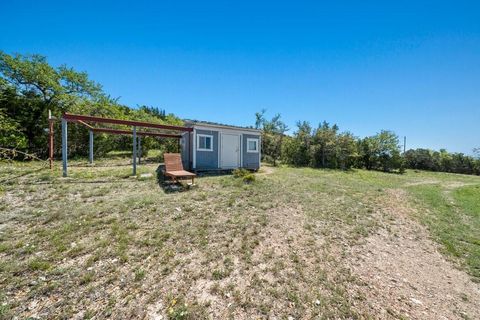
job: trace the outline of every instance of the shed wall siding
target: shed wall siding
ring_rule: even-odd
[[[190,140],[189,136],[194,134],[189,132],[185,132],[182,134],[181,145],[181,151],[182,161],[184,169],[190,169],[190,162],[193,160],[189,159],[190,154],[188,150],[192,147],[188,145]]]
[[[213,135],[213,151],[200,151],[194,150],[196,153],[196,169],[200,170],[205,169],[217,169],[219,166],[219,161],[218,156],[219,152],[218,148],[219,142],[219,138],[218,131],[212,130],[204,130],[196,129],[196,135],[200,134]],[[197,138],[195,135],[195,142]]]
[[[260,144],[261,146],[260,136],[256,135],[247,134],[243,134],[242,142],[243,168],[254,169],[256,170],[260,168]],[[247,139],[258,139],[258,143],[259,151],[258,153],[253,153],[247,152]]]

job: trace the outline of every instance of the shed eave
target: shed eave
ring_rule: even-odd
[[[186,120],[185,125],[189,127],[202,128],[208,128],[223,129],[237,131],[241,131],[254,133],[259,134],[261,133],[261,130],[252,128],[246,128],[235,126],[221,125],[217,124],[213,124],[198,122],[187,122]]]

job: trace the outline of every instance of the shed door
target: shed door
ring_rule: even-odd
[[[221,168],[235,168],[239,167],[240,153],[240,136],[232,134],[227,134],[221,133]]]

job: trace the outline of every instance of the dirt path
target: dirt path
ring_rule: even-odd
[[[411,219],[410,214],[415,210],[407,205],[407,193],[402,190],[390,190],[387,195],[382,216],[384,221],[386,216],[392,220],[378,230],[376,234],[368,237],[363,245],[352,247],[350,262],[352,271],[364,284],[363,288],[356,288],[363,292],[368,302],[369,312],[380,318],[396,318],[401,316],[414,319],[480,319],[480,285],[473,282],[465,272],[457,269],[439,252],[439,248],[429,237],[427,230]]]
[[[265,165],[261,167],[257,174],[258,175],[268,175],[274,173],[274,168],[270,166],[265,166]]]

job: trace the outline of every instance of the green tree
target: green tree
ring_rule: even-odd
[[[330,126],[329,122],[323,121],[313,133],[313,143],[314,147],[312,150],[313,155],[312,156],[313,165],[316,167],[326,168],[327,166],[334,167],[334,163],[331,158],[335,153],[335,145],[337,133],[339,128],[336,124]]]
[[[383,129],[380,133],[375,136],[375,139],[378,140],[378,152],[377,156],[382,170],[386,172],[395,169],[399,169],[401,164],[400,155],[400,151],[399,140],[398,136],[394,133]]]
[[[374,170],[390,171],[394,169],[399,169],[403,170],[403,158],[401,157],[398,136],[394,133],[383,129],[381,132],[373,136],[362,139],[359,143],[360,157],[362,161],[362,165],[369,170],[376,169]]]
[[[153,107],[142,106],[137,109],[133,109],[119,104],[117,100],[103,93],[101,86],[88,78],[87,72],[78,72],[64,65],[57,67],[50,66],[45,57],[38,55],[10,55],[0,51],[0,102],[3,114],[3,127],[7,128],[6,120],[8,123],[9,137],[13,134],[12,127],[16,135],[21,134],[25,137],[27,143],[16,144],[21,148],[25,148],[30,153],[34,153],[40,156],[46,156],[47,150],[47,134],[44,129],[48,127],[47,110],[51,110],[54,116],[60,117],[63,112],[143,121],[168,124],[182,125],[183,121],[171,114],[166,114],[165,110]],[[131,150],[132,139],[128,137],[103,134],[95,134],[95,154],[102,154],[111,150]],[[69,155],[86,155],[88,151],[88,131],[83,125],[69,125]],[[167,150],[178,150],[177,141],[170,139],[163,139],[159,140],[151,137],[147,137],[142,140],[142,148],[145,152],[150,148],[157,148]],[[58,121],[55,130],[55,141],[61,141]],[[60,143],[56,143],[56,155],[60,152]],[[127,127],[118,126],[122,129],[130,129]]]
[[[13,119],[9,117],[5,114],[4,110],[0,109],[0,147],[12,149],[25,149],[27,145],[27,141],[25,135],[21,131],[17,122]]]
[[[409,168],[423,170],[428,170],[435,171],[440,170],[442,159],[442,154],[437,152],[437,153],[433,152],[432,150],[419,148],[414,150],[412,149],[408,150],[404,155],[406,163]]]
[[[88,76],[86,72],[78,72],[64,65],[57,68],[50,66],[47,61],[46,57],[39,55],[20,55],[22,54],[8,55],[0,50],[0,73],[1,77],[14,86],[19,94],[34,94],[40,98],[46,107],[60,107],[66,111],[69,105],[73,103],[77,97],[82,99],[93,98],[103,95],[101,86],[93,81],[89,80]]]
[[[480,147],[479,148],[475,148],[474,147],[473,152],[476,158],[480,159]]]
[[[46,147],[47,136],[44,130],[48,125],[47,113],[49,109],[58,117],[64,112],[68,111],[76,104],[83,103],[87,100],[94,101],[103,96],[101,86],[90,80],[85,72],[77,72],[64,65],[57,68],[50,66],[44,56],[36,55],[10,55],[0,51],[0,94],[4,103],[5,116],[15,120],[27,139],[30,152],[41,153],[46,153]]]
[[[377,162],[378,160],[376,156],[379,148],[377,139],[373,137],[366,137],[359,141],[359,149],[360,157],[362,164],[362,166],[369,170],[375,169],[377,166]]]
[[[358,156],[358,152],[356,138],[349,132],[345,132],[337,135],[335,145],[335,156],[337,165],[340,169],[345,170],[350,169],[354,165],[356,160]]]
[[[305,121],[298,121],[297,124],[298,130],[294,133],[293,137],[285,137],[282,148],[282,160],[289,164],[297,166],[305,166],[309,165],[311,161],[310,156],[310,151],[312,136],[312,129],[309,123]]]
[[[408,150],[405,154],[405,160],[407,168],[434,171],[438,171],[469,174],[480,174],[480,159],[460,153],[450,153],[444,149],[440,149],[439,151],[435,151],[428,149],[414,149]]]
[[[281,120],[281,114],[276,114],[271,120],[267,120],[265,117],[266,110],[264,108],[262,111],[255,114],[256,120],[255,127],[258,129],[262,129],[262,152],[264,156],[267,160],[271,160],[274,166],[277,166],[277,161],[281,156],[283,140],[288,129],[287,125]]]

